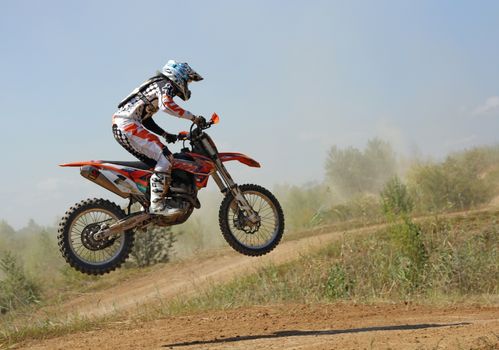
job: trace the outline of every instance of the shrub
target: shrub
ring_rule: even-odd
[[[473,150],[462,153],[449,156],[443,163],[437,164],[433,163],[417,164],[410,169],[408,178],[411,191],[415,199],[419,210],[422,211],[460,210],[467,209],[488,202],[494,194],[492,182],[488,181],[485,175],[490,165],[489,159],[479,150]]]
[[[425,281],[428,287],[445,295],[456,294],[460,295],[479,294],[497,294],[499,290],[499,225],[494,218],[486,216],[483,218],[477,218],[471,223],[456,223],[452,225],[447,221],[437,219],[424,225],[425,234],[425,244],[428,248],[429,254]]]
[[[346,298],[350,296],[350,292],[354,289],[354,283],[349,277],[346,272],[344,268],[341,264],[334,264],[329,271],[325,287],[325,296],[330,299]]]
[[[4,313],[17,308],[39,301],[40,297],[40,289],[38,285],[25,274],[21,265],[15,256],[9,252],[5,252],[0,259],[0,269],[3,273],[5,277],[0,282],[0,313]]]
[[[381,197],[381,203],[383,211],[386,216],[399,215],[406,215],[412,212],[414,205],[413,201],[409,193],[406,185],[396,176],[395,176],[386,183],[380,195]]]
[[[133,259],[132,262],[135,266],[142,267],[153,265],[159,263],[169,262],[173,254],[173,243],[175,242],[175,238],[170,227],[154,227],[149,229],[145,232],[137,232],[135,235],[135,241],[133,249],[130,255],[131,255]]]
[[[398,279],[403,289],[407,292],[412,292],[420,286],[424,276],[423,273],[428,259],[428,255],[423,240],[423,232],[421,227],[408,218],[404,218],[402,223],[394,224],[389,228],[389,232],[393,247],[395,248],[396,258],[395,263],[397,267]]]

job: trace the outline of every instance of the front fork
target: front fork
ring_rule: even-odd
[[[231,209],[235,211],[239,208],[246,214],[246,218],[249,220],[252,225],[257,225],[260,221],[259,215],[253,209],[241,191],[238,186],[233,180],[223,164],[220,159],[217,158],[215,161],[216,171],[211,174],[214,180],[220,189],[225,196],[229,190],[232,193],[236,201],[232,205]]]

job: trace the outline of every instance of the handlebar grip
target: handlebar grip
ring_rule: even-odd
[[[180,140],[187,140],[189,137],[189,132],[185,131],[181,131],[180,133],[179,131],[178,138]]]

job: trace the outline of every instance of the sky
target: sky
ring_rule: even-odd
[[[231,163],[229,169],[238,183],[258,183],[270,188],[279,183],[300,184],[323,180],[325,155],[332,145],[363,148],[369,138],[379,137],[391,142],[400,155],[408,157],[415,155],[439,159],[451,152],[482,145],[496,144],[499,140],[499,1],[432,0],[320,1],[267,0],[263,1],[53,1],[0,0],[0,110],[1,126],[0,217],[19,229],[31,219],[46,225],[55,223],[68,207],[82,199],[97,196],[120,201],[117,197],[82,178],[77,169],[57,167],[59,163],[93,159],[132,160],[131,156],[112,138],[111,117],[121,99],[171,59],[186,61],[206,79],[191,85],[192,99],[178,104],[196,114],[209,117],[213,111],[219,114],[222,122],[209,131],[222,151],[242,152],[262,162],[261,170]],[[189,123],[159,112],[154,120],[170,132],[188,129]],[[212,183],[207,190],[217,190]]]

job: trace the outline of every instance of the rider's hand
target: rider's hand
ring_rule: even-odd
[[[202,128],[203,127],[207,125],[206,119],[202,116],[195,116],[192,121],[197,125]]]
[[[162,135],[163,137],[167,143],[173,143],[177,141],[178,140],[178,136],[174,134],[171,134],[166,132]]]

